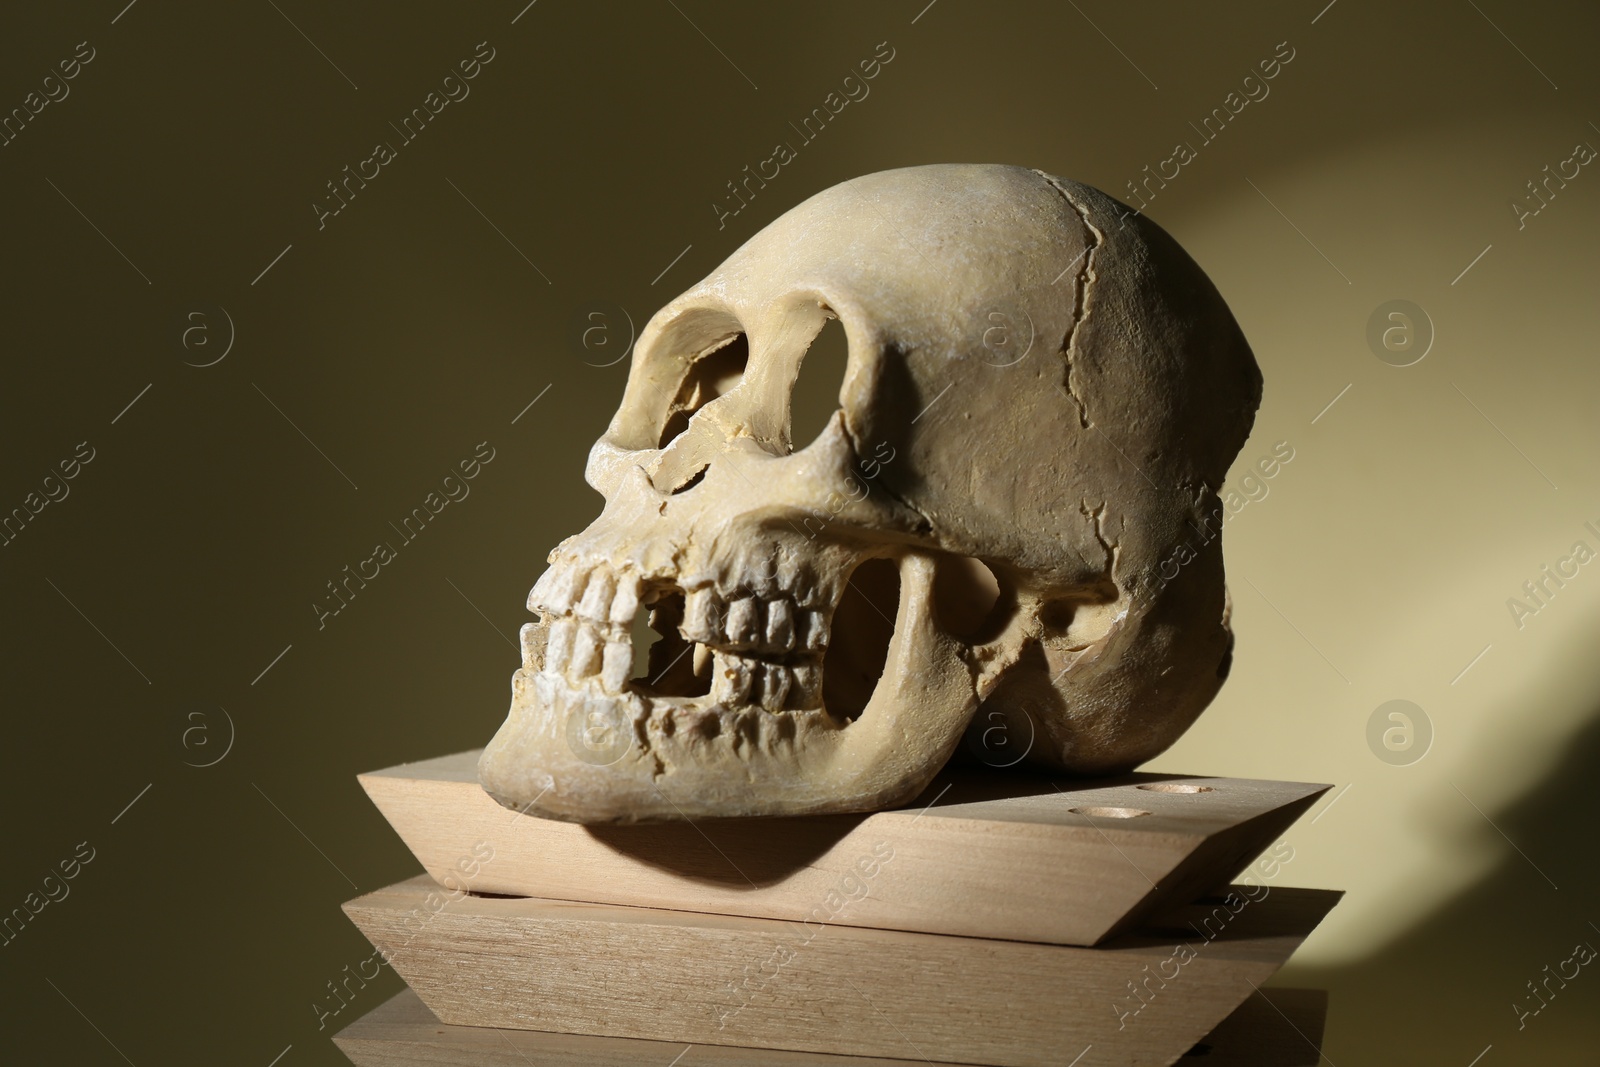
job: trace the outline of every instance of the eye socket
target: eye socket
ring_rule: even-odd
[[[790,452],[798,451],[819,436],[840,406],[840,392],[847,368],[848,345],[844,327],[831,315],[804,354],[790,398]]]
[[[665,424],[657,447],[664,448],[686,430],[693,415],[708,403],[736,388],[742,380],[748,363],[749,349],[745,334],[739,333],[720,345],[700,354],[689,367],[668,410]]]

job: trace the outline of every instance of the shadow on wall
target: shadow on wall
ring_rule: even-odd
[[[1587,1064],[1600,1062],[1600,957],[1585,965],[1583,959],[1600,948],[1600,852],[1595,848],[1600,812],[1600,705],[1592,696],[1584,725],[1561,746],[1561,755],[1544,772],[1538,786],[1501,810],[1484,810],[1493,823],[1476,817],[1473,843],[1446,842],[1440,851],[1466,852],[1479,845],[1501,857],[1484,878],[1364,960],[1336,967],[1284,969],[1282,984],[1325,988],[1331,991],[1328,1052],[1335,1061],[1371,1065],[1433,1063],[1466,1066],[1491,1046],[1480,1067],[1502,1064]],[[1593,635],[1583,646],[1575,643],[1540,673],[1549,678],[1592,675]],[[1526,704],[1502,707],[1497,717],[1524,724],[1530,738],[1541,733],[1536,718],[1549,707],[1534,694]],[[1480,805],[1489,786],[1480,778],[1455,782]],[[1472,759],[1472,766],[1494,766],[1492,754]],[[1600,620],[1591,620],[1584,634],[1600,633]],[[1461,798],[1445,797],[1427,809],[1435,810]]]

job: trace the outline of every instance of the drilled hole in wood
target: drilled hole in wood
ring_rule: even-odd
[[[1106,818],[1129,819],[1152,814],[1148,811],[1125,807],[1103,806],[1092,806],[1090,807],[1076,807],[1069,809],[1070,812],[1095,818]]]
[[[1138,789],[1156,792],[1172,794],[1195,794],[1214,791],[1213,787],[1184,782],[1162,782],[1138,785]]]

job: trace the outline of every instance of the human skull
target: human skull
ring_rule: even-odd
[[[1167,749],[1216,695],[1232,657],[1216,495],[1251,426],[1262,388],[1258,367],[1228,307],[1196,264],[1157,226],[1095,189],[1033,170],[999,165],[934,165],[871,174],[820,192],[757,233],[707,278],[660,310],[640,335],[621,406],[588,458],[587,479],[606,499],[601,516],[555,548],[531,595],[510,714],[479,761],[480,782],[503,805],[546,817],[589,823],[876,810],[912,800],[950,758],[969,729],[976,743],[1002,729],[1032,765],[1089,775],[1123,771]],[[831,317],[841,322],[850,350],[837,411],[816,440],[793,447],[790,396],[807,349]],[[641,611],[660,636],[636,679],[630,634]]]

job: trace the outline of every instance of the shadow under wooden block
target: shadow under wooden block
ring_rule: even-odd
[[[1159,923],[1094,948],[1005,941],[606,905],[448,893],[423,876],[351,900],[344,910],[434,1013],[447,1023],[677,1042],[1025,1067],[1058,1067],[1089,1044],[1097,1048],[1096,1062],[1171,1063],[1196,1044],[1275,972],[1339,899],[1334,891],[1242,886],[1226,903],[1196,903],[1164,915]]]
[[[909,1067],[906,1060],[705,1045],[691,1048],[659,1041],[562,1034],[443,1024],[409,988],[348,1026],[332,1040],[357,1067],[691,1067]],[[1271,989],[1256,993],[1175,1063],[1184,1067],[1317,1067],[1328,998],[1321,990]],[[1108,1067],[1115,1060],[1085,1058],[1082,1067]],[[957,1065],[917,1060],[931,1067],[953,1067]]]
[[[497,805],[477,784],[476,750],[361,775],[362,786],[431,876],[447,889],[992,938],[1088,946],[1231,881],[1327,789],[1325,785],[1135,773],[1112,780],[1052,779],[1020,772],[965,769],[943,773],[922,797],[906,808],[863,815],[744,819],[591,827],[525,816]]]

